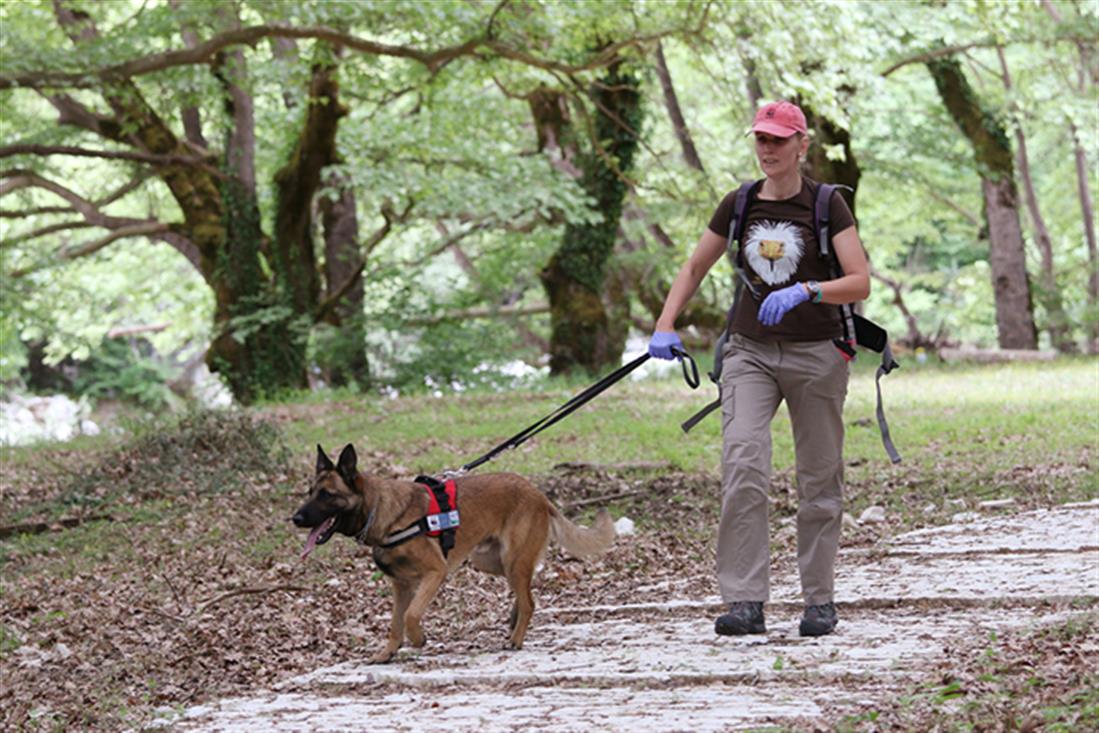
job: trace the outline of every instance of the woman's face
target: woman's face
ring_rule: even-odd
[[[755,147],[758,161],[763,172],[769,178],[781,177],[797,170],[800,155],[804,153],[807,147],[808,139],[801,135],[796,134],[786,138],[777,137],[766,133],[755,132]]]

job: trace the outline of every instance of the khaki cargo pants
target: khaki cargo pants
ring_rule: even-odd
[[[849,375],[849,365],[831,341],[791,342],[762,342],[734,333],[724,348],[722,376],[723,453],[722,508],[717,545],[717,570],[719,587],[724,601],[769,601],[769,554],[768,495],[772,463],[771,421],[784,398],[791,416],[796,454],[796,472],[799,503],[797,515],[797,555],[804,600],[809,606],[833,601],[834,571],[842,520],[843,447],[844,431],[842,416]]]

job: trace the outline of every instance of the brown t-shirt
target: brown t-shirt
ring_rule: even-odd
[[[770,292],[807,280],[825,281],[831,279],[830,262],[820,256],[813,225],[815,199],[818,183],[804,177],[800,192],[791,198],[775,201],[756,198],[748,208],[739,261],[741,269],[758,292],[758,299],[745,286],[735,311],[730,331],[758,340],[810,341],[840,338],[842,328],[838,306],[805,302],[791,310],[773,327],[765,326],[758,321],[758,307]],[[724,237],[728,236],[737,190],[725,196],[709,222],[708,229]],[[830,203],[830,230],[834,235],[854,225],[854,219],[843,197],[834,193]]]

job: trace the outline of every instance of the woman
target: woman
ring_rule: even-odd
[[[797,517],[798,562],[805,606],[799,629],[802,637],[830,634],[838,624],[833,599],[834,565],[841,529],[844,431],[842,413],[848,382],[848,355],[833,342],[843,334],[838,305],[864,300],[869,294],[869,267],[850,211],[840,195],[830,201],[832,245],[844,275],[830,280],[831,264],[820,257],[812,224],[817,183],[800,175],[799,166],[809,147],[805,116],[796,105],[783,101],[760,107],[753,124],[756,156],[765,177],[746,213],[737,267],[748,285],[737,302],[723,356],[722,381],[723,444],[722,510],[717,545],[717,580],[728,611],[715,621],[715,631],[723,636],[765,632],[763,605],[769,598],[768,492],[772,460],[770,423],[781,401],[786,400],[793,427],[799,507]],[[648,349],[652,357],[672,359],[672,347],[683,348],[674,328],[676,318],[725,249],[736,191],[723,199],[690,258],[677,275],[665,302]]]

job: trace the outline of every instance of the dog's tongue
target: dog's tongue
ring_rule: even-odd
[[[335,522],[335,516],[332,516],[314,528],[310,533],[303,548],[300,559],[305,560],[315,548],[319,537]]]

